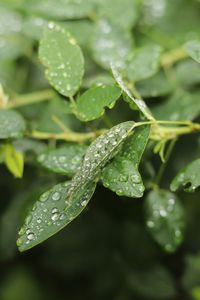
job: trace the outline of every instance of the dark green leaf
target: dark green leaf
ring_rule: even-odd
[[[78,170],[81,164],[84,155],[86,151],[87,147],[83,145],[69,145],[64,147],[53,150],[48,151],[48,152],[40,154],[38,158],[39,163],[44,167],[49,170],[54,172],[64,174],[70,177],[72,177]]]
[[[125,58],[127,57],[133,47],[133,43],[132,38],[129,32],[124,30],[117,26],[105,20],[101,20],[96,23],[92,37],[91,44],[91,48],[95,61],[99,64],[104,68],[109,69],[111,61],[118,66],[123,67]]]
[[[177,197],[173,194],[167,191],[163,190],[154,191],[150,192],[145,201],[145,207],[146,223],[150,233],[155,240],[168,252],[174,252],[181,243],[183,239],[184,223],[184,211],[181,203]]]
[[[90,121],[101,117],[104,113],[104,111],[105,107],[112,108],[115,104],[115,103],[120,96],[121,94],[121,90],[119,87],[112,85],[114,86],[101,86],[93,87],[88,90],[78,98],[75,107],[74,105],[74,110],[77,117],[82,121]]]
[[[138,170],[139,164],[143,153],[147,144],[149,136],[149,126],[146,126],[136,129],[132,136],[127,139],[121,149],[119,153],[114,157],[113,161],[106,166],[102,174],[103,185],[108,188],[117,193],[118,195],[130,197],[142,197],[144,190],[142,179]]]
[[[15,138],[21,137],[23,134],[25,130],[25,122],[22,116],[17,112],[13,110],[0,109],[0,139]]]
[[[191,57],[196,61],[199,63],[200,63],[200,40],[193,40],[195,41],[190,41],[185,44],[185,46],[186,50]]]
[[[46,73],[47,78],[52,86],[59,92],[63,95],[69,97],[74,95],[78,90],[80,86],[82,79],[84,71],[84,59],[81,50],[77,44],[75,39],[70,36],[65,29],[60,27],[51,21],[48,26],[50,28],[45,31],[44,37],[41,41],[39,51],[39,57],[42,62],[47,68]]]
[[[173,180],[170,186],[171,190],[174,191],[181,187],[184,187],[185,191],[192,192],[197,188],[200,186],[200,159],[197,159],[189,164],[180,171]]]

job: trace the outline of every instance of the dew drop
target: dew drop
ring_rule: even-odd
[[[55,192],[52,196],[52,198],[54,201],[58,201],[59,200],[61,196],[59,192]]]
[[[31,232],[27,234],[27,238],[29,241],[33,240],[35,236],[33,232]]]

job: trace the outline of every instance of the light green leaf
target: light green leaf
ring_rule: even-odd
[[[91,40],[91,48],[93,56],[96,62],[101,66],[106,69],[110,69],[110,63],[113,62],[119,67],[123,67],[125,59],[128,55],[133,47],[133,43],[132,38],[130,32],[126,31],[115,25],[105,20],[100,20],[95,25],[93,34]]]
[[[132,93],[127,86],[124,80],[123,79],[122,75],[115,65],[113,64],[111,64],[111,67],[113,75],[115,79],[119,86],[128,98],[132,104],[133,102],[137,107],[144,115],[147,119],[151,120],[155,120],[146,104],[143,100],[134,98],[133,94]]]
[[[165,72],[160,72],[150,78],[140,81],[136,83],[136,87],[142,97],[147,98],[152,97],[156,97],[163,96],[170,93],[172,90],[172,86],[171,84],[166,77],[164,73]]]
[[[162,50],[160,46],[156,45],[147,45],[149,46],[144,46],[133,51],[131,55],[129,57],[127,61],[126,73],[129,80],[134,82],[142,80],[152,76],[158,72],[160,65],[160,61]]]
[[[71,177],[77,172],[80,166],[87,148],[85,145],[69,145],[64,147],[63,147],[43,153],[39,155],[38,160],[41,165],[47,169],[56,173],[60,173],[68,176]]]
[[[52,19],[62,20],[65,19],[76,19],[85,17],[89,16],[93,9],[93,1],[89,0],[78,0],[80,1],[72,0],[56,0],[58,1],[50,0],[24,0],[24,2],[22,8],[31,14],[36,14]]]
[[[31,15],[24,20],[22,30],[23,32],[26,36],[36,40],[38,40],[43,37],[42,36],[44,28],[47,27],[48,21],[43,18],[39,16],[35,16]]]
[[[113,161],[106,166],[102,174],[103,185],[108,188],[115,192],[120,196],[135,197],[142,197],[144,190],[142,179],[138,170],[139,164],[143,153],[147,144],[150,129],[148,125],[140,128],[136,129],[132,136],[127,139],[123,145],[119,153],[114,157]]]
[[[115,104],[115,103],[120,96],[121,94],[121,90],[119,87],[112,85],[114,86],[102,86],[92,87],[83,94],[78,98],[75,106],[74,107],[74,111],[77,117],[82,121],[89,121],[94,120],[101,117],[104,113],[105,109],[103,108],[107,107],[111,109]]]
[[[139,14],[139,1],[137,0],[123,0],[125,1],[117,0],[108,0],[110,1],[104,0],[99,0],[98,2],[99,4],[98,11],[97,11],[100,17],[103,18],[107,19],[125,29],[129,29],[133,27],[135,24],[138,18]]]
[[[185,191],[192,192],[197,188],[200,186],[200,159],[197,159],[189,164],[180,171],[173,180],[170,186],[171,190],[174,191],[175,191],[182,186],[182,188],[183,186]]]
[[[77,92],[81,84],[82,79],[84,71],[84,59],[81,50],[77,44],[75,39],[70,36],[65,30],[54,23],[50,22],[48,26],[49,28],[44,32],[44,37],[41,41],[39,49],[39,57],[42,62],[46,68],[46,74],[47,78],[52,86],[60,93],[65,96],[71,97]]]
[[[95,140],[90,146],[87,151],[80,169],[72,179],[72,181],[65,184],[60,184],[41,196],[40,201],[37,202],[27,217],[25,224],[20,231],[20,236],[17,243],[20,251],[24,251],[40,243],[50,237],[69,223],[80,213],[87,204],[92,196],[96,186],[95,182],[98,178],[105,164],[116,155],[120,147],[133,130],[135,123],[130,121],[115,126]]]
[[[17,151],[13,146],[12,144],[5,144],[3,147],[4,156],[4,160],[7,167],[10,172],[17,178],[22,178],[23,174],[24,164],[24,157],[22,153]]]
[[[181,203],[177,197],[173,194],[167,191],[163,190],[159,190],[150,192],[145,201],[145,213],[146,223],[150,233],[155,240],[163,247],[165,251],[170,252],[174,252],[181,243],[183,239],[184,225],[184,211]]]
[[[57,185],[48,191],[42,194],[29,213],[25,221],[24,225],[21,229],[19,233],[19,238],[17,242],[20,251],[24,251],[42,242],[53,235],[59,231],[79,215],[85,207],[92,196],[95,189],[96,184],[90,181],[87,185],[80,187],[79,194],[75,195],[78,197],[68,200],[66,197],[68,194],[71,186],[71,182],[66,182]]]
[[[179,121],[192,120],[196,118],[200,113],[200,107],[199,94],[197,93],[189,93],[185,91],[179,90],[177,92],[164,102],[160,104],[153,109],[153,113],[156,118],[162,120],[168,120]]]
[[[195,41],[190,41],[185,44],[185,48],[188,53],[193,59],[199,63],[200,63],[200,40],[193,40]]]
[[[25,130],[25,122],[22,116],[17,112],[13,110],[0,109],[0,139],[15,138],[21,137],[23,134]]]

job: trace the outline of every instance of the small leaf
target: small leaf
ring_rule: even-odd
[[[140,128],[136,129],[132,136],[127,139],[119,153],[114,157],[113,161],[106,166],[102,174],[103,185],[108,188],[115,192],[120,196],[135,197],[142,197],[144,190],[142,179],[138,170],[139,165],[142,155],[147,144],[150,129],[148,125]]]
[[[110,69],[110,63],[113,62],[119,67],[123,67],[125,59],[128,55],[132,49],[133,43],[131,35],[128,31],[125,31],[116,25],[112,24],[105,20],[101,20],[96,23],[92,37],[91,44],[91,48],[95,61],[101,66],[106,69]]]
[[[133,27],[137,20],[139,15],[139,1],[135,0],[122,0],[124,1],[118,0],[108,0],[110,1],[104,0],[100,0],[99,2],[99,6],[98,13],[101,17],[109,20],[116,24],[125,29],[129,29]]]
[[[47,169],[56,173],[60,173],[68,176],[71,177],[77,172],[81,164],[84,155],[86,151],[87,147],[83,145],[69,145],[64,147],[63,147],[43,153],[38,157],[38,160],[41,165]]]
[[[75,106],[74,109],[76,116],[82,121],[89,121],[94,120],[100,117],[104,114],[104,109],[105,107],[112,108],[116,104],[115,103],[120,96],[121,94],[121,89],[116,86],[112,85],[114,86],[102,86],[92,87],[83,94],[78,98]]]
[[[52,86],[60,93],[65,96],[71,97],[75,94],[80,87],[84,71],[84,59],[81,50],[77,44],[75,39],[70,36],[65,29],[60,27],[54,23],[50,22],[47,29],[44,34],[44,37],[41,41],[39,49],[39,57],[42,62],[47,69],[46,74],[47,78]]]
[[[126,85],[123,79],[121,74],[114,64],[111,64],[111,67],[113,75],[115,79],[119,86],[125,94],[126,95],[127,95],[130,101],[136,105],[139,110],[143,113],[146,118],[150,120],[154,120],[154,118],[151,113],[145,102],[143,100],[134,98],[133,94],[131,92]]]
[[[175,195],[167,191],[163,190],[157,191],[151,191],[145,200],[145,207],[146,223],[150,233],[155,240],[168,252],[174,252],[181,243],[183,239],[184,223],[184,211],[181,203]]]
[[[135,50],[133,52],[130,56],[127,61],[127,66],[126,70],[127,76],[129,80],[134,82],[138,81],[143,80],[156,74],[159,69],[160,65],[160,61],[161,55],[162,50],[160,46],[156,45],[148,45],[150,46],[145,46]]]
[[[3,146],[4,154],[4,160],[7,167],[10,172],[17,178],[22,178],[23,174],[24,164],[24,157],[22,153],[17,151],[13,146],[12,144],[6,144]]]
[[[200,108],[199,93],[189,93],[185,91],[179,90],[177,92],[164,102],[156,106],[152,109],[154,114],[157,119],[164,120],[182,121],[195,119],[200,113]]]
[[[64,184],[59,184],[46,193],[43,194],[40,199],[35,205],[27,217],[25,224],[20,231],[20,236],[17,243],[20,251],[24,251],[42,242],[63,228],[77,216],[78,216],[83,209],[87,204],[93,195],[96,185],[95,181],[98,179],[102,169],[109,160],[118,152],[121,145],[130,134],[134,127],[135,123],[130,121],[115,126],[95,140],[88,148],[82,164],[79,170],[69,183]]]
[[[170,93],[172,90],[172,85],[168,80],[164,73],[160,71],[160,72],[153,76],[147,79],[140,81],[136,83],[136,87],[142,97],[147,98],[152,97],[156,97],[163,96]]]
[[[19,238],[17,242],[20,251],[24,251],[42,242],[53,235],[59,231],[69,223],[80,214],[85,207],[92,196],[95,189],[95,183],[89,183],[85,186],[79,190],[79,194],[77,198],[72,201],[66,201],[66,196],[71,186],[71,182],[67,182],[56,185],[48,191],[42,194],[38,201],[34,205],[32,210],[29,213],[25,221],[24,225],[21,229],[19,233]]]
[[[13,110],[0,109],[0,139],[15,138],[21,137],[23,134],[25,130],[25,122],[22,116],[17,112]]]
[[[200,186],[200,159],[197,159],[189,164],[180,171],[173,180],[170,186],[171,190],[174,191],[175,191],[182,186],[182,188],[183,186],[185,191],[192,192],[197,188]]]
[[[199,63],[200,63],[200,40],[193,40],[195,41],[190,41],[185,44],[185,48],[188,53],[193,59]]]

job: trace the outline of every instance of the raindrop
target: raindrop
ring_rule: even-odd
[[[58,201],[59,200],[61,196],[59,192],[55,192],[52,196],[52,198],[54,201]]]
[[[33,232],[29,232],[31,233],[27,234],[27,238],[29,241],[33,240],[35,236]]]

